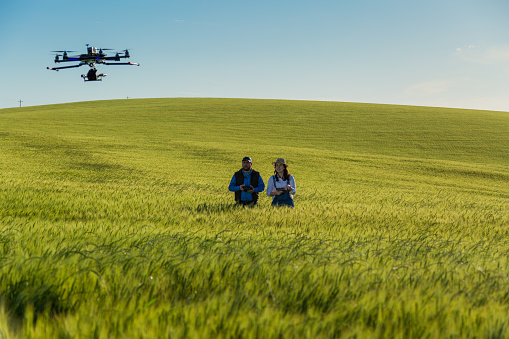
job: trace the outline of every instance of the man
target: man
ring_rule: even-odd
[[[233,174],[229,187],[229,191],[235,192],[235,201],[240,205],[253,206],[257,204],[258,198],[258,194],[264,191],[265,185],[259,172],[252,169],[252,161],[250,157],[244,157],[242,161],[242,169]]]

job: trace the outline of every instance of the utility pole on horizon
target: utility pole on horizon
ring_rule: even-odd
[[[23,101],[21,99],[18,101],[20,104],[20,108]]]

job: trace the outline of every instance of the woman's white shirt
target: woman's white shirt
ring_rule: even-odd
[[[287,181],[280,178],[275,183],[275,187],[274,184],[274,175],[269,178],[269,179],[267,183],[267,190],[266,192],[269,197],[272,192],[275,192],[277,188],[285,188],[287,184]],[[296,186],[294,177],[291,175],[289,175],[289,179],[290,185],[294,188],[290,191],[290,195],[294,195],[296,192]]]

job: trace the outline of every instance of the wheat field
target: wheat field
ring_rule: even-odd
[[[181,98],[99,101],[0,110],[0,338],[347,338],[384,337],[399,338],[476,337],[509,338],[509,113],[425,107],[326,102],[232,99],[185,99]],[[250,156],[265,182],[273,172],[272,162],[280,156],[286,159],[297,182],[296,209],[273,208],[264,192],[255,208],[235,208],[233,194],[226,189],[234,172],[240,168],[243,156]]]

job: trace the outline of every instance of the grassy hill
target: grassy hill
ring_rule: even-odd
[[[134,99],[43,106],[0,110],[0,327],[8,336],[157,337],[319,337],[364,335],[406,337],[425,336],[509,336],[506,326],[509,298],[507,226],[509,222],[509,113],[504,112],[350,103],[230,99]],[[297,183],[296,209],[271,209],[269,198],[263,195],[256,209],[235,209],[227,185],[245,155],[253,157],[254,166],[266,181],[273,171],[271,164],[278,157],[286,158]]]

